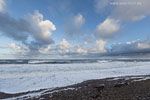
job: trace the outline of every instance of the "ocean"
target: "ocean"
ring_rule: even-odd
[[[105,62],[111,62],[115,61],[126,62],[146,62],[150,61],[150,59],[0,59],[0,64],[67,64],[82,63],[90,63]]]
[[[16,93],[29,91],[42,89],[47,88],[53,88],[71,85],[74,84],[88,80],[95,79],[99,79],[111,77],[125,76],[136,75],[150,75],[150,59],[125,59],[121,58],[123,59],[1,59],[0,62],[0,90],[1,92],[12,93]]]

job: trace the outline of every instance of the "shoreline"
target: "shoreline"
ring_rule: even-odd
[[[145,98],[144,100],[149,100],[150,98],[150,75],[140,75],[138,76],[128,76],[116,77],[101,79],[88,80],[81,83],[76,84],[64,87],[60,87],[53,89],[42,89],[34,91],[31,91],[13,94],[9,94],[1,92],[0,93],[0,99],[10,99],[14,100],[19,99],[31,100],[29,99],[36,100],[40,99],[45,100],[49,99],[52,100],[143,100],[143,98]]]

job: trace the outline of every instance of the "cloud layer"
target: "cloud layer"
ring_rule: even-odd
[[[130,54],[137,53],[141,54],[150,53],[150,41],[148,40],[135,40],[137,41],[133,41],[124,43],[116,44],[112,45],[111,49],[109,53],[111,55],[119,55]]]
[[[140,20],[146,17],[147,16],[149,16],[150,14],[149,7],[150,9],[150,1],[148,0],[95,0],[95,6],[98,11],[101,12],[106,11],[104,10],[109,9],[110,13],[110,15],[109,15],[111,18],[116,19],[123,21],[135,21]]]

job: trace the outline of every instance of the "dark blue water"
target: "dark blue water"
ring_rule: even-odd
[[[1,59],[0,62],[0,64],[64,64],[79,63],[89,63],[104,62],[109,62],[116,61],[131,62],[149,62],[150,60],[150,59]]]

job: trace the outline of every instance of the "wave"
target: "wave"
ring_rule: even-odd
[[[32,60],[27,62],[29,63],[27,64],[59,64],[72,63],[69,61],[57,61],[51,60],[53,61],[49,60]]]
[[[105,63],[113,61],[111,60],[99,60],[96,62],[101,63]]]
[[[150,60],[150,59],[14,59],[10,60],[2,59],[0,60],[0,64],[66,64],[81,63],[104,63],[117,61],[122,62],[149,62]]]
[[[0,64],[27,64],[28,62],[28,60],[0,60]]]

